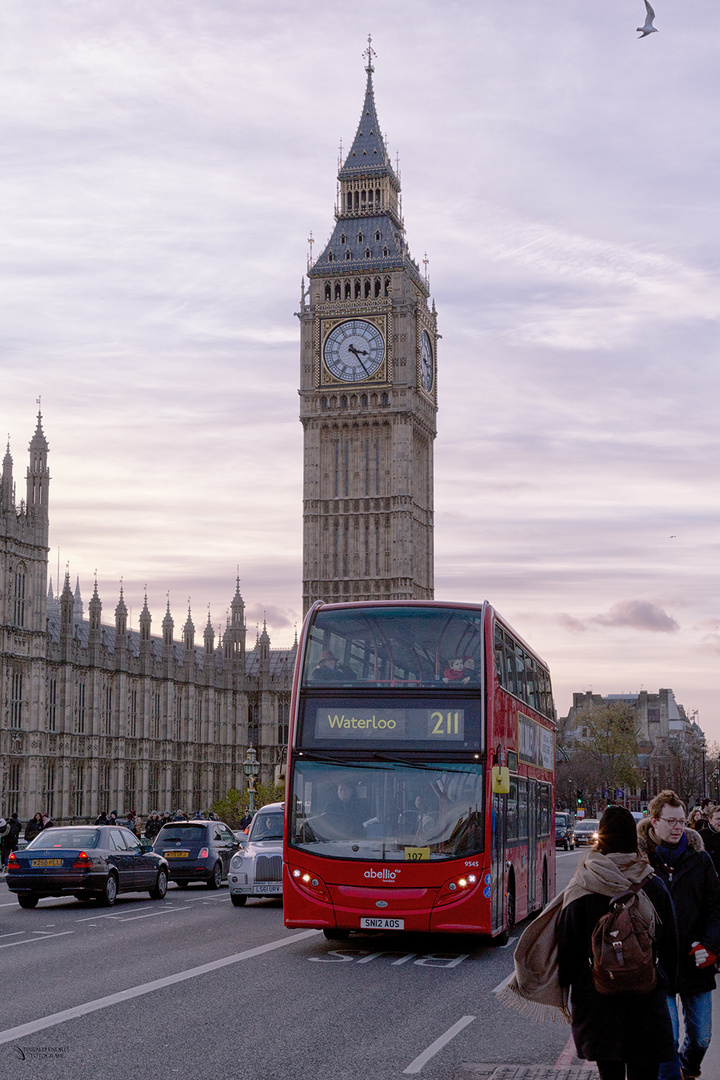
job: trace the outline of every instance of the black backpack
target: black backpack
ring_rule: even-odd
[[[607,913],[599,919],[592,933],[592,979],[595,989],[601,994],[645,994],[651,992],[657,984],[656,960],[653,935],[639,908],[637,895],[642,889],[638,884],[612,898]]]

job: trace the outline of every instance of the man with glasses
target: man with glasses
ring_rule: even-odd
[[[687,827],[685,806],[673,790],[664,790],[649,803],[647,817],[638,823],[639,848],[645,851],[654,870],[667,886],[676,909],[679,934],[679,956],[677,992],[682,1004],[686,1035],[675,1061],[661,1064],[659,1074],[660,1080],[689,1080],[701,1076],[701,1062],[710,1042],[712,1008],[711,993],[715,988],[716,961],[720,955],[720,881],[699,833]],[[674,993],[667,998],[676,1044],[679,1037],[677,998]]]

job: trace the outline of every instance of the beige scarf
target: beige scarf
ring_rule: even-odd
[[[585,895],[596,893],[611,897],[626,891],[629,886],[640,884],[654,873],[645,857],[627,853],[613,853],[605,855],[592,848],[584,857],[566,889],[556,897],[524,931],[516,949],[514,959],[515,970],[509,981],[496,994],[497,1000],[535,1020],[571,1021],[568,1006],[569,988],[560,984],[559,975],[557,929],[561,913],[571,902]],[[650,932],[654,935],[656,918],[655,907],[643,891],[638,893],[638,909]]]

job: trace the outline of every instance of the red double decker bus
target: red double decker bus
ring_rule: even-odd
[[[555,892],[555,851],[553,831],[555,728],[549,668],[489,605],[412,601],[314,605],[303,625],[293,691],[286,808],[283,902],[286,927],[320,927],[329,939],[345,939],[352,930],[427,931],[482,934],[504,942],[513,924],[544,905]]]

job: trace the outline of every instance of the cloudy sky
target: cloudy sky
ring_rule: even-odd
[[[145,584],[158,630],[168,591],[178,634],[190,597],[196,626],[223,624],[238,565],[252,639],[265,611],[273,646],[289,645],[301,613],[301,429],[298,421],[299,299],[310,230],[321,244],[332,232],[338,147],[353,140],[364,95],[363,48],[373,34],[376,103],[391,155],[399,154],[408,240],[416,260],[427,255],[441,333],[439,434],[436,445],[436,597],[490,600],[550,662],[559,714],[567,713],[573,691],[618,692],[671,686],[713,739],[720,739],[720,646],[718,449],[720,8],[715,0],[655,0],[659,33],[638,41],[643,0],[462,0],[374,0],[331,8],[304,0],[5,0],[0,11],[0,430],[9,432],[17,477],[23,477],[39,394],[51,456],[51,564],[79,575],[87,602],[95,569],[109,622],[122,576],[135,627]]]

